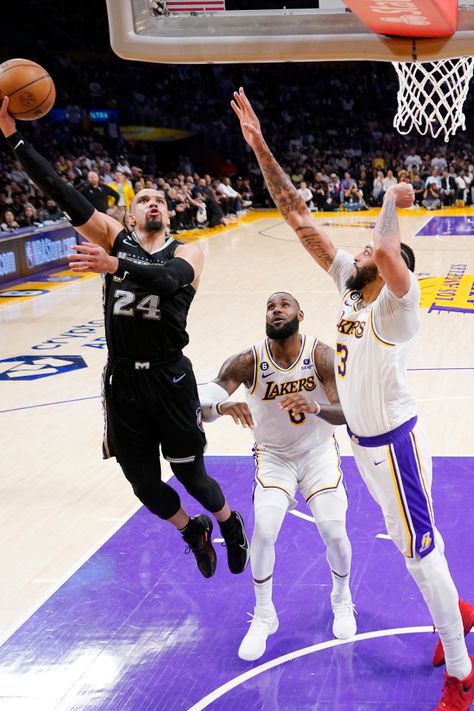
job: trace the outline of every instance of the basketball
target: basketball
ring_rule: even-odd
[[[9,96],[9,104],[8,111],[13,118],[21,120],[33,120],[41,118],[49,112],[53,105],[56,97],[56,92],[54,84],[48,72],[38,64],[26,59],[11,59],[0,64],[0,101],[5,95]]]

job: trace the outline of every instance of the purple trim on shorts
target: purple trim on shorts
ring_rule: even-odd
[[[347,425],[347,430],[352,442],[361,446],[374,448],[376,447],[388,445],[396,442],[411,432],[417,422],[417,416],[415,416],[398,427],[391,431],[380,435],[369,437],[355,435]]]
[[[412,547],[412,552],[421,558],[427,555],[435,548],[435,540],[433,524],[426,492],[421,479],[422,475],[416,454],[414,450],[415,444],[413,437],[410,432],[403,438],[398,438],[390,447],[391,456],[396,466],[395,473],[399,487],[403,492],[411,521],[411,528],[413,536]]]

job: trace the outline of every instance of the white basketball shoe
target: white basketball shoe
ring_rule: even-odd
[[[255,612],[248,631],[242,641],[238,650],[238,656],[245,661],[253,661],[259,659],[264,653],[266,649],[266,643],[268,636],[276,632],[279,626],[279,621],[275,610],[267,617],[263,617]]]
[[[334,637],[338,639],[348,639],[354,636],[357,631],[357,625],[355,617],[355,607],[350,598],[338,601],[331,595],[331,602],[334,619],[332,629]]]

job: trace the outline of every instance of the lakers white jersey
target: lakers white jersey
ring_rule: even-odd
[[[389,432],[416,415],[416,404],[406,386],[406,375],[408,342],[415,334],[419,326],[419,287],[415,276],[410,273],[410,289],[404,297],[398,299],[385,285],[375,301],[364,308],[359,292],[347,290],[345,284],[354,267],[354,257],[339,249],[329,271],[343,297],[341,310],[337,325],[337,338],[335,358],[336,384],[343,411],[350,429],[353,433],[363,436],[373,436]]]
[[[287,369],[282,368],[273,360],[267,339],[253,347],[255,361],[253,382],[246,392],[247,401],[254,421],[253,432],[257,445],[288,453],[298,453],[310,450],[328,439],[333,435],[335,427],[312,414],[296,414],[279,409],[279,404],[283,395],[295,393],[302,393],[310,399],[327,404],[328,400],[314,363],[314,352],[318,339],[301,335],[301,349],[295,362]]]

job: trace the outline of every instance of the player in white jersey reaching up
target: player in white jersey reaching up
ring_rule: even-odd
[[[312,513],[324,544],[332,578],[333,635],[340,639],[346,639],[356,634],[356,623],[349,585],[351,549],[345,526],[347,504],[337,442],[334,436],[335,425],[345,422],[339,402],[335,382],[333,349],[314,338],[299,333],[299,326],[304,316],[296,299],[286,292],[277,292],[268,297],[266,314],[266,339],[251,348],[228,359],[213,382],[200,385],[199,392],[204,421],[211,421],[219,415],[230,415],[238,423],[251,427],[256,441],[254,451],[256,469],[254,499],[255,522],[251,546],[251,564],[256,602],[253,620],[238,650],[239,657],[249,661],[258,659],[265,652],[267,637],[278,629],[278,618],[272,599],[272,588],[276,541],[286,513],[296,505],[295,493],[299,489]],[[245,387],[247,404],[226,400],[242,383]]]
[[[430,456],[416,413],[416,405],[406,386],[406,364],[408,344],[419,328],[419,286],[414,274],[414,254],[408,246],[401,243],[396,207],[409,207],[413,202],[413,187],[405,182],[388,189],[374,231],[374,239],[355,257],[336,247],[314,219],[288,177],[274,158],[263,137],[259,121],[242,88],[235,94],[231,105],[239,119],[244,138],[254,151],[270,193],[285,220],[295,231],[301,243],[311,256],[334,280],[343,299],[337,325],[336,368],[338,393],[347,422],[355,460],[369,491],[381,507],[389,534],[404,556],[407,568],[422,593],[440,637],[433,660],[435,667],[446,661],[443,694],[436,711],[467,711],[474,700],[474,657],[469,657],[464,637],[474,624],[474,606],[460,600],[444,554],[443,541],[435,526],[431,496],[432,469]]]

